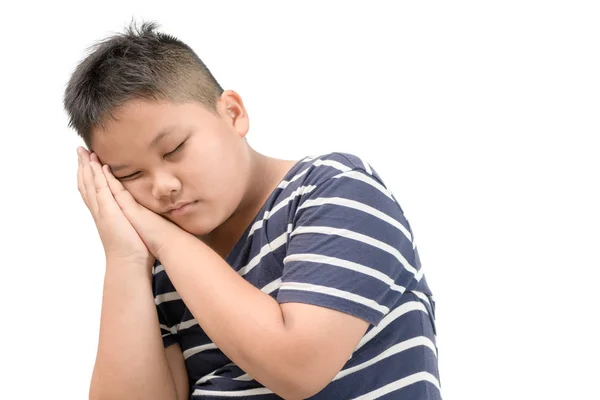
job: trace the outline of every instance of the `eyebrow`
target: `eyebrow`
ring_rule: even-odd
[[[164,128],[153,138],[148,147],[150,149],[154,148],[159,144],[162,139],[170,134],[174,131],[175,127],[176,126],[169,126],[165,128]],[[109,166],[112,173],[117,172],[121,170],[129,168],[129,165],[117,165],[113,166]]]

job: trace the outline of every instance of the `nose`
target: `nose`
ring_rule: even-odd
[[[152,195],[157,199],[161,199],[165,197],[169,197],[176,193],[180,191],[181,187],[181,183],[177,177],[172,174],[165,172],[160,172],[155,174],[152,187]]]

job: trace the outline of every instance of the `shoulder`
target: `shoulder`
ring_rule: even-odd
[[[289,182],[285,183],[287,191],[284,195],[285,198],[299,197],[294,206],[302,208],[307,206],[306,202],[314,203],[351,201],[357,207],[361,206],[356,202],[372,207],[393,212],[402,211],[395,197],[371,165],[361,156],[354,154],[339,152],[333,152],[316,156],[309,156],[300,161],[289,176]]]
[[[302,180],[303,184],[307,184],[318,185],[333,178],[336,178],[343,174],[363,174],[371,177],[383,185],[382,180],[369,163],[364,158],[359,155],[341,152],[332,152],[316,156],[308,156],[299,162],[297,170],[300,174],[304,175]]]

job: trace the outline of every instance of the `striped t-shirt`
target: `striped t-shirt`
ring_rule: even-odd
[[[356,316],[370,323],[368,330],[341,371],[314,399],[440,399],[434,315],[435,305],[421,268],[418,254],[410,227],[401,207],[374,170],[360,158],[352,154],[333,153],[318,157],[308,157],[295,164],[271,195],[226,259],[229,265],[253,285],[279,302],[301,302],[326,307]],[[157,261],[153,270],[153,289],[165,348],[176,342],[181,346],[190,382],[190,393],[192,399],[275,399],[280,398],[249,376],[224,355],[203,331],[177,293],[161,264]]]

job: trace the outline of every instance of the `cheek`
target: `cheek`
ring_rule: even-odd
[[[183,192],[203,200],[208,208],[213,209],[219,216],[234,211],[245,191],[245,185],[247,165],[247,156],[239,147],[239,143],[226,139],[212,140],[205,140],[202,146],[193,146],[194,151],[187,154],[185,162],[180,166],[179,171],[183,186]],[[226,137],[227,133],[222,133],[222,137]]]
[[[200,195],[204,201],[204,207],[202,211],[211,214],[210,216],[203,216],[204,222],[211,224],[215,223],[220,224],[230,217],[237,209],[244,193],[244,189],[239,179],[236,179],[235,174],[223,174],[221,170],[220,173],[210,176],[210,183],[200,189]]]
[[[149,209],[156,212],[157,211],[153,209],[154,203],[152,200],[151,190],[148,184],[144,183],[142,178],[141,180],[136,180],[127,182],[123,182],[123,185],[128,192],[132,195],[136,202]]]
[[[200,205],[194,214],[180,217],[182,218],[169,218],[172,222],[193,235],[206,235],[215,229],[225,221],[229,215],[223,211],[223,202],[211,203],[205,202]]]

